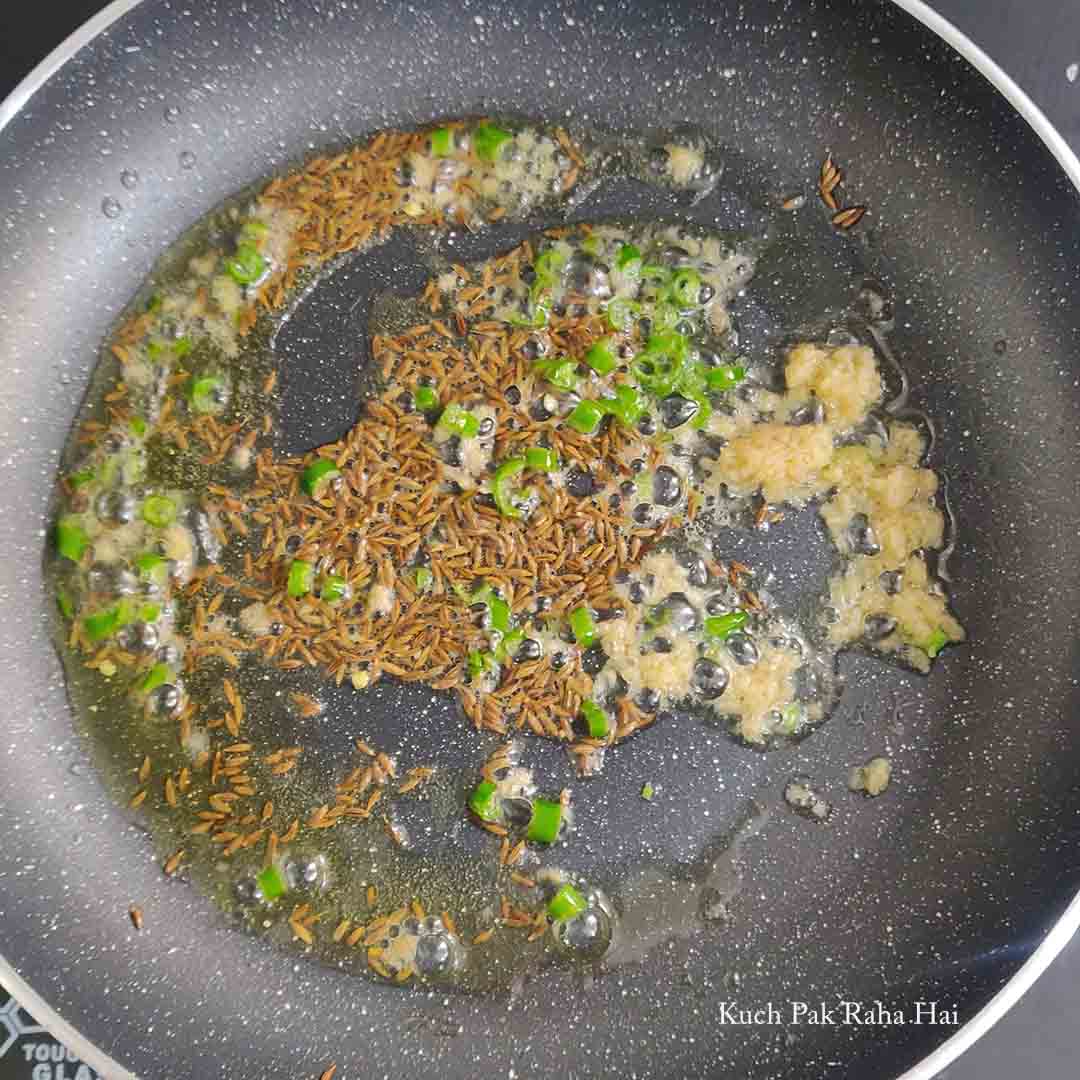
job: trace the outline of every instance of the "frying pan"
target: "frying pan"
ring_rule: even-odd
[[[0,596],[0,682],[6,703],[0,758],[0,980],[86,1060],[110,1077],[314,1077],[335,1060],[344,1076],[930,1077],[1002,1013],[1065,942],[1080,918],[1072,899],[1080,880],[1077,614],[1080,610],[1080,306],[1080,165],[1006,76],[925,7],[840,0],[721,3],[402,3],[251,0],[187,5],[121,2],[109,7],[0,108],[0,371]],[[481,111],[522,113],[615,130],[662,130],[691,120],[721,147],[728,167],[714,213],[721,228],[745,224],[780,194],[808,191],[826,148],[844,165],[870,214],[856,238],[838,238],[811,204],[787,225],[798,259],[767,264],[759,277],[806,315],[849,302],[867,277],[887,292],[897,312],[890,342],[911,375],[913,403],[938,421],[934,464],[945,471],[960,531],[950,563],[953,601],[971,636],[925,680],[851,653],[840,664],[848,688],[831,722],[801,745],[763,755],[675,723],[642,733],[607,783],[638,789],[644,776],[669,792],[659,825],[631,800],[598,794],[598,823],[617,833],[626,865],[659,847],[674,877],[698,873],[700,853],[728,839],[731,920],[660,943],[645,958],[584,983],[573,973],[553,971],[493,996],[397,991],[284,956],[232,930],[193,889],[163,879],[147,837],[110,797],[72,720],[49,632],[40,566],[51,479],[102,337],[163,248],[215,203],[281,163],[380,128]],[[920,999],[957,1012],[958,1025],[730,1025],[721,1003],[751,1008],[843,999],[908,1011]],[[402,707],[422,712],[431,739],[463,738],[446,703],[416,701],[393,688],[365,703],[365,719],[391,739]],[[349,326],[331,319],[305,355],[314,375],[348,386],[363,352],[340,347]],[[818,829],[784,810],[778,795],[793,772],[808,773],[838,804],[830,826]],[[848,768],[884,751],[897,774],[887,795],[863,805],[842,793]],[[616,190],[576,208],[578,216],[634,211],[633,198]],[[125,918],[132,901],[144,907],[146,930],[137,935]]]

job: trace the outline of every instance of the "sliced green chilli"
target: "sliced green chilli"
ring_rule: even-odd
[[[610,374],[616,367],[618,362],[613,348],[609,339],[603,339],[592,344],[586,352],[584,358],[585,363],[597,373],[602,376]]]
[[[290,565],[287,582],[287,591],[289,596],[297,599],[306,595],[312,591],[314,575],[314,567],[310,562],[300,559],[294,559]]]
[[[283,874],[275,865],[269,865],[258,874],[257,881],[260,891],[266,900],[271,901],[278,899],[288,891],[288,886]]]
[[[569,616],[570,628],[578,645],[583,649],[591,647],[596,641],[598,637],[598,630],[592,614],[588,607],[583,605],[572,610]]]
[[[238,284],[242,286],[251,285],[260,279],[266,271],[267,261],[252,243],[241,243],[232,257],[226,259],[224,265],[225,272]]]
[[[606,739],[610,731],[610,724],[608,716],[600,706],[590,699],[585,699],[581,705],[581,711],[590,738],[597,739]]]
[[[165,495],[155,494],[147,497],[144,501],[142,507],[142,517],[149,524],[156,527],[166,527],[170,525],[176,520],[178,509],[174,500]]]
[[[452,154],[454,147],[454,139],[453,130],[447,126],[433,130],[430,135],[432,155],[436,157],[446,157]]]
[[[515,479],[526,467],[526,458],[522,456],[512,458],[502,463],[496,470],[491,482],[491,493],[499,512],[506,517],[517,518],[522,517],[522,512],[516,503]]]
[[[526,835],[528,840],[551,845],[557,840],[563,822],[563,806],[561,801],[538,798],[533,801],[531,817],[527,829]]]
[[[557,451],[551,448],[543,447],[532,447],[525,450],[525,459],[527,468],[536,471],[549,472],[556,472],[561,467]]]
[[[499,802],[496,783],[488,781],[482,781],[471,793],[468,802],[469,809],[482,821],[493,822],[499,818]]]
[[[88,535],[81,525],[71,519],[60,519],[55,528],[55,542],[58,553],[64,558],[78,563],[91,543]]]
[[[547,906],[547,912],[551,919],[557,922],[567,921],[581,914],[587,910],[588,906],[586,899],[580,891],[571,884],[567,883],[561,886],[552,897]]]
[[[304,490],[308,495],[316,498],[323,494],[327,485],[328,485],[341,476],[340,471],[333,460],[326,458],[320,458],[305,468],[301,478],[301,484]]]
[[[704,622],[704,627],[706,634],[719,640],[724,640],[732,633],[744,627],[749,618],[748,612],[741,610],[736,610],[725,614],[706,618]]]
[[[481,123],[475,130],[473,136],[473,143],[476,154],[482,161],[493,162],[497,160],[505,143],[513,137],[510,132],[491,123]]]
[[[578,403],[566,418],[566,423],[572,428],[582,434],[594,434],[599,427],[607,411],[604,406],[597,402],[585,399]]]

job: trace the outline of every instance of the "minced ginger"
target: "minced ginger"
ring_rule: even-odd
[[[887,758],[878,756],[872,759],[863,766],[852,769],[849,776],[848,785],[851,790],[864,792],[868,797],[876,797],[882,794],[887,788],[891,780],[892,768],[891,762]]]
[[[841,346],[830,350],[817,345],[804,343],[793,347],[788,354],[785,373],[789,401],[803,404],[812,396],[821,402],[825,411],[825,422],[839,430],[851,429],[863,422],[871,409],[882,401],[883,385],[872,350],[860,345]]]
[[[818,510],[837,548],[850,558],[843,571],[829,580],[830,601],[835,616],[828,629],[829,639],[839,647],[864,638],[871,618],[873,646],[885,652],[896,652],[916,669],[928,672],[931,660],[947,642],[964,640],[964,629],[949,611],[944,594],[931,579],[920,550],[942,547],[945,521],[935,502],[939,477],[921,464],[926,445],[916,427],[896,420],[886,423],[887,441],[873,435],[864,443],[837,446],[838,437],[861,425],[882,399],[883,385],[872,349],[850,344],[833,348],[803,343],[790,349],[785,362],[786,394],[759,391],[752,401],[759,411],[756,424],[748,416],[745,404],[718,434],[728,439],[712,466],[711,481],[734,495],[759,494],[766,501],[802,504],[813,498],[823,499]],[[798,424],[783,422],[813,399],[823,408],[823,422]],[[855,521],[863,524],[859,538],[851,533]]]

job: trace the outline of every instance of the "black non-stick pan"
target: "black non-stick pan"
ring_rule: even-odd
[[[0,108],[0,643],[0,980],[110,1078],[313,1077],[335,1061],[342,1077],[852,1077],[931,1076],[1014,1000],[1080,920],[1070,903],[1080,879],[1077,617],[1080,606],[1080,167],[1024,98],[968,44],[963,60],[922,6],[842,0],[504,3],[124,0],[107,9]],[[951,595],[971,637],[924,679],[854,653],[841,660],[847,691],[828,725],[800,745],[764,754],[707,731],[688,755],[685,726],[660,725],[639,737],[610,783],[658,782],[672,794],[660,825],[614,793],[598,812],[625,868],[658,847],[675,877],[699,872],[701,851],[726,851],[730,918],[680,935],[585,985],[573,972],[553,971],[494,996],[392,990],[284,955],[230,929],[192,888],[164,878],[144,833],[106,794],[72,718],[49,633],[41,566],[52,474],[104,334],[162,249],[216,202],[283,163],[384,127],[477,112],[510,112],[621,132],[696,124],[720,146],[728,166],[711,213],[720,227],[738,227],[794,191],[812,196],[790,223],[799,260],[767,262],[759,275],[806,316],[850,303],[869,277],[896,308],[891,343],[912,378],[912,404],[936,418],[935,466],[945,474],[958,526]],[[906,1024],[734,1024],[729,1011],[847,1001],[903,1012]],[[838,236],[812,199],[817,167],[831,149],[870,215],[855,236]],[[780,794],[792,772],[809,773],[838,803],[829,826],[817,829],[784,808]],[[305,357],[318,378],[351,385],[364,350],[341,348],[329,315]],[[885,751],[896,767],[891,790],[871,804],[844,795],[848,767]],[[409,699],[435,742],[467,738],[448,702]],[[366,700],[367,718],[392,743],[401,694],[392,687]],[[576,216],[633,212],[625,191],[598,191]],[[911,1023],[917,1001],[935,1002],[941,1023]],[[125,917],[134,901],[145,911],[142,934]],[[356,262],[338,291],[364,285]]]

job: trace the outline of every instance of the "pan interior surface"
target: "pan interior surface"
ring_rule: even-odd
[[[375,988],[279,957],[227,931],[192,892],[162,880],[143,837],[104,797],[71,726],[43,615],[4,626],[5,677],[12,706],[2,801],[16,854],[2,872],[4,949],[15,969],[103,1050],[142,1075],[197,1075],[206,1056],[256,1075],[317,1074],[328,1060],[363,1061],[372,1074],[559,1069],[578,1074],[828,1076],[838,1060],[851,1075],[898,1073],[954,1031],[950,1023],[892,1026],[886,1040],[875,1025],[738,1025],[723,1003],[743,1009],[854,1001],[910,1012],[920,999],[969,1018],[1017,967],[1076,888],[1075,799],[1068,719],[1075,704],[1077,393],[1074,371],[1077,202],[1043,147],[975,75],[899,11],[842,4],[677,9],[661,44],[633,7],[408,12],[393,5],[359,11],[248,3],[246,13],[210,8],[195,21],[153,4],[129,13],[79,55],[6,130],[2,188],[14,239],[0,258],[7,295],[20,297],[0,339],[9,380],[0,403],[5,441],[4,594],[24,610],[43,611],[38,565],[49,480],[100,339],[162,247],[220,199],[284,159],[388,125],[412,125],[455,112],[518,111],[618,129],[669,128],[691,118],[725,151],[727,200],[699,209],[729,228],[770,195],[811,189],[826,148],[845,164],[874,221],[858,245],[842,244],[813,213],[793,219],[799,263],[759,267],[759,276],[806,316],[850,303],[866,278],[879,282],[897,308],[892,343],[912,378],[913,402],[934,417],[961,538],[951,562],[955,603],[973,639],[925,681],[851,654],[842,662],[847,688],[834,718],[808,742],[763,756],[718,739],[689,773],[659,729],[643,733],[622,764],[671,793],[707,790],[709,819],[686,819],[702,838],[732,839],[730,920],[701,941],[679,940],[586,986],[570,974],[523,984],[502,998],[422,996]],[[886,800],[842,812],[824,831],[772,808],[793,771],[840,792],[850,767],[879,751],[891,755],[898,776]],[[154,42],[165,39],[171,61],[213,40],[222,53],[218,84],[188,82]],[[630,210],[623,191],[607,206],[601,191],[582,216]],[[152,932],[136,935],[125,920],[129,904],[139,902]],[[181,1030],[182,1045],[143,1037],[150,1025]],[[631,807],[610,805],[609,829],[628,828]],[[639,808],[630,836],[645,846],[651,826]],[[668,856],[690,868],[689,849]]]

